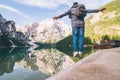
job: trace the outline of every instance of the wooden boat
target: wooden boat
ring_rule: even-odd
[[[100,49],[106,49],[113,48],[113,46],[111,45],[93,45],[93,48]]]
[[[99,49],[106,49],[113,48],[115,46],[115,42],[112,40],[102,40],[101,39],[100,44],[94,44],[93,47]]]

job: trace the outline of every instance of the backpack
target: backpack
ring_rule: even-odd
[[[86,9],[84,5],[82,4],[78,4],[74,7],[71,7],[70,11],[71,10],[70,16],[69,14],[69,18],[71,18],[71,15],[74,15],[78,17],[79,18],[84,18],[86,15]]]

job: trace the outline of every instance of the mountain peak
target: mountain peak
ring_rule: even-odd
[[[52,43],[50,42],[54,43],[64,38],[65,37],[67,37],[71,32],[71,27],[70,26],[65,24],[63,21],[50,19],[46,19],[42,21],[39,23],[35,23],[39,25],[38,26],[29,31],[28,30],[24,31],[30,33],[29,35],[32,36],[34,34],[34,37],[29,38],[36,42],[43,42]],[[33,25],[26,26],[28,27],[28,29],[34,27]],[[33,33],[31,33],[32,31]]]

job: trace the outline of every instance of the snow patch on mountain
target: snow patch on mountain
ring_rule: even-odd
[[[50,43],[54,43],[66,37],[71,34],[71,26],[70,25],[66,25],[63,21],[50,19],[45,19],[47,20],[43,20],[43,21],[39,23],[35,23],[28,25],[26,25],[26,26],[19,29],[20,31],[25,32],[23,33],[27,36],[26,37],[33,41],[38,42]]]

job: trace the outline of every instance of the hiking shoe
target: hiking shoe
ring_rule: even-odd
[[[81,58],[82,56],[82,52],[79,51],[78,53]]]
[[[73,57],[76,57],[78,54],[78,52],[76,51],[74,52],[73,53]]]

